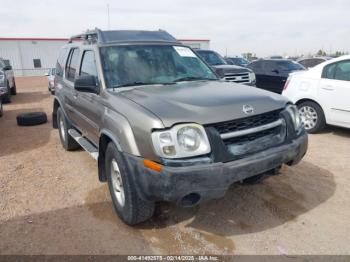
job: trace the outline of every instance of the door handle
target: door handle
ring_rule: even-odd
[[[328,91],[333,91],[334,90],[333,86],[328,85],[321,88]]]

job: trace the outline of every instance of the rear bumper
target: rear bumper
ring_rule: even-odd
[[[133,178],[141,197],[147,200],[154,201],[163,201],[178,202],[185,196],[192,193],[200,194],[201,201],[222,197],[230,186],[231,184],[256,175],[261,174],[280,166],[283,164],[293,165],[298,163],[303,157],[307,151],[308,141],[306,133],[303,134],[289,143],[281,146],[269,149],[242,159],[224,163],[203,164],[184,167],[174,167],[164,166],[161,172],[157,172],[148,168],[144,167],[143,158],[136,157],[128,154],[123,154],[127,164],[130,174]]]

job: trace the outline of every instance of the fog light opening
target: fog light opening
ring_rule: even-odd
[[[191,193],[185,196],[181,199],[180,204],[184,207],[192,207],[198,204],[201,198],[201,196],[199,194],[195,193]]]

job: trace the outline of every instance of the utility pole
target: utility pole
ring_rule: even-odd
[[[108,22],[107,20],[108,24],[108,30],[110,30],[110,7],[108,2],[107,7],[107,16]]]

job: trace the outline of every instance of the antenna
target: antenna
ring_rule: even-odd
[[[107,16],[108,22],[107,20],[108,26],[108,30],[110,30],[110,6],[108,2],[107,7]]]

